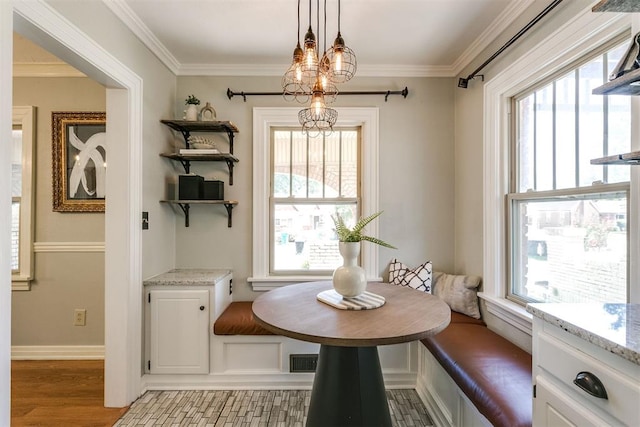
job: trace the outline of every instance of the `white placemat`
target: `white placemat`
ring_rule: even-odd
[[[359,296],[350,298],[344,297],[332,289],[321,292],[317,295],[317,299],[322,302],[342,310],[357,310],[374,309],[380,307],[385,304],[385,297],[366,291]]]

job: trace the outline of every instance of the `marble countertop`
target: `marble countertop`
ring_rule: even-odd
[[[143,286],[212,286],[232,272],[231,270],[223,269],[174,269],[150,278],[143,281]]]
[[[640,304],[571,303],[534,303],[527,305],[527,311],[536,316],[614,354],[618,355],[640,366]]]

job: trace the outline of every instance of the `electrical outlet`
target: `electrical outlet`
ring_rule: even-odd
[[[74,326],[85,326],[86,324],[86,309],[75,309],[74,314]]]

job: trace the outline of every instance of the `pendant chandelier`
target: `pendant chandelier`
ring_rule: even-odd
[[[309,0],[309,26],[304,38],[303,48],[300,44],[300,6],[301,0],[298,0],[298,41],[293,53],[293,59],[291,65],[285,73],[282,80],[283,96],[286,101],[295,101],[305,104],[310,102],[310,106],[301,110],[298,115],[303,131],[309,135],[314,136],[331,132],[337,120],[338,115],[336,110],[327,106],[335,101],[338,93],[337,84],[343,83],[349,80],[354,76],[357,66],[356,58],[353,50],[346,46],[340,31],[341,5],[339,0],[337,20],[338,32],[333,44],[329,49],[324,50],[321,57],[318,42],[312,28],[312,0]],[[320,0],[316,1],[316,30],[320,38]],[[324,0],[324,26],[323,30],[324,46],[326,48],[326,31],[327,13],[326,0]]]

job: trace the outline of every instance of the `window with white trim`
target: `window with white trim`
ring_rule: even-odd
[[[310,137],[298,127],[292,128],[272,128],[271,146],[272,144],[270,216],[271,237],[270,246],[271,261],[269,270],[273,274],[329,274],[342,264],[332,217],[338,214],[348,223],[354,224],[359,215],[359,173],[360,133],[359,128],[335,128],[331,134]]]
[[[628,226],[629,166],[590,165],[590,159],[630,151],[631,119],[630,97],[592,95],[592,89],[603,84],[626,50],[627,43],[607,45],[606,47],[543,82],[512,98],[513,123],[512,142],[512,169],[507,208],[509,244],[509,298],[521,302],[626,302],[628,298]]]
[[[270,183],[274,174],[274,149],[272,139],[276,132],[282,131],[283,146],[297,138],[299,128],[297,108],[281,108],[257,107],[253,110],[253,248],[252,276],[247,279],[255,290],[266,290],[292,283],[314,280],[330,280],[332,271],[331,267],[308,268],[304,262],[296,264],[294,268],[278,262],[280,258],[271,256],[272,248],[283,245],[283,234],[287,234],[286,241],[295,258],[295,235],[297,229],[312,232],[304,238],[331,238],[332,223],[330,217],[318,215],[304,215],[304,223],[296,224],[289,214],[281,213],[294,208],[315,209],[315,205],[328,206],[332,214],[336,208],[350,210],[354,217],[378,212],[378,133],[379,113],[376,107],[337,108],[339,117],[335,132],[328,137],[329,144],[336,144],[332,138],[342,138],[342,142],[351,147],[357,139],[357,151],[351,151],[341,159],[347,168],[357,167],[357,180],[340,175],[344,182],[343,189],[330,181],[334,178],[327,178],[330,156],[337,153],[326,153],[327,140],[310,139],[308,144],[325,144],[325,149],[314,151],[313,162],[318,163],[321,155],[324,160],[325,178],[319,179],[319,172],[293,172],[292,166],[286,173],[286,161],[281,159],[276,162],[283,163],[284,171],[277,170],[278,174],[289,175],[288,180],[281,175],[277,179],[284,188],[273,189]],[[377,280],[379,276],[377,245],[363,245],[360,258],[368,280]],[[367,226],[368,234],[377,235],[377,220]],[[307,147],[303,137],[298,143],[298,148]],[[282,208],[278,215],[273,215],[277,205]],[[309,246],[305,240],[303,251]],[[358,137],[352,135],[355,130]]]
[[[11,256],[12,290],[28,290],[30,281],[33,277],[33,218],[34,174],[33,167],[35,146],[34,139],[35,135],[34,128],[34,107],[13,107],[12,154],[12,170],[11,183],[12,205],[11,234]]]

